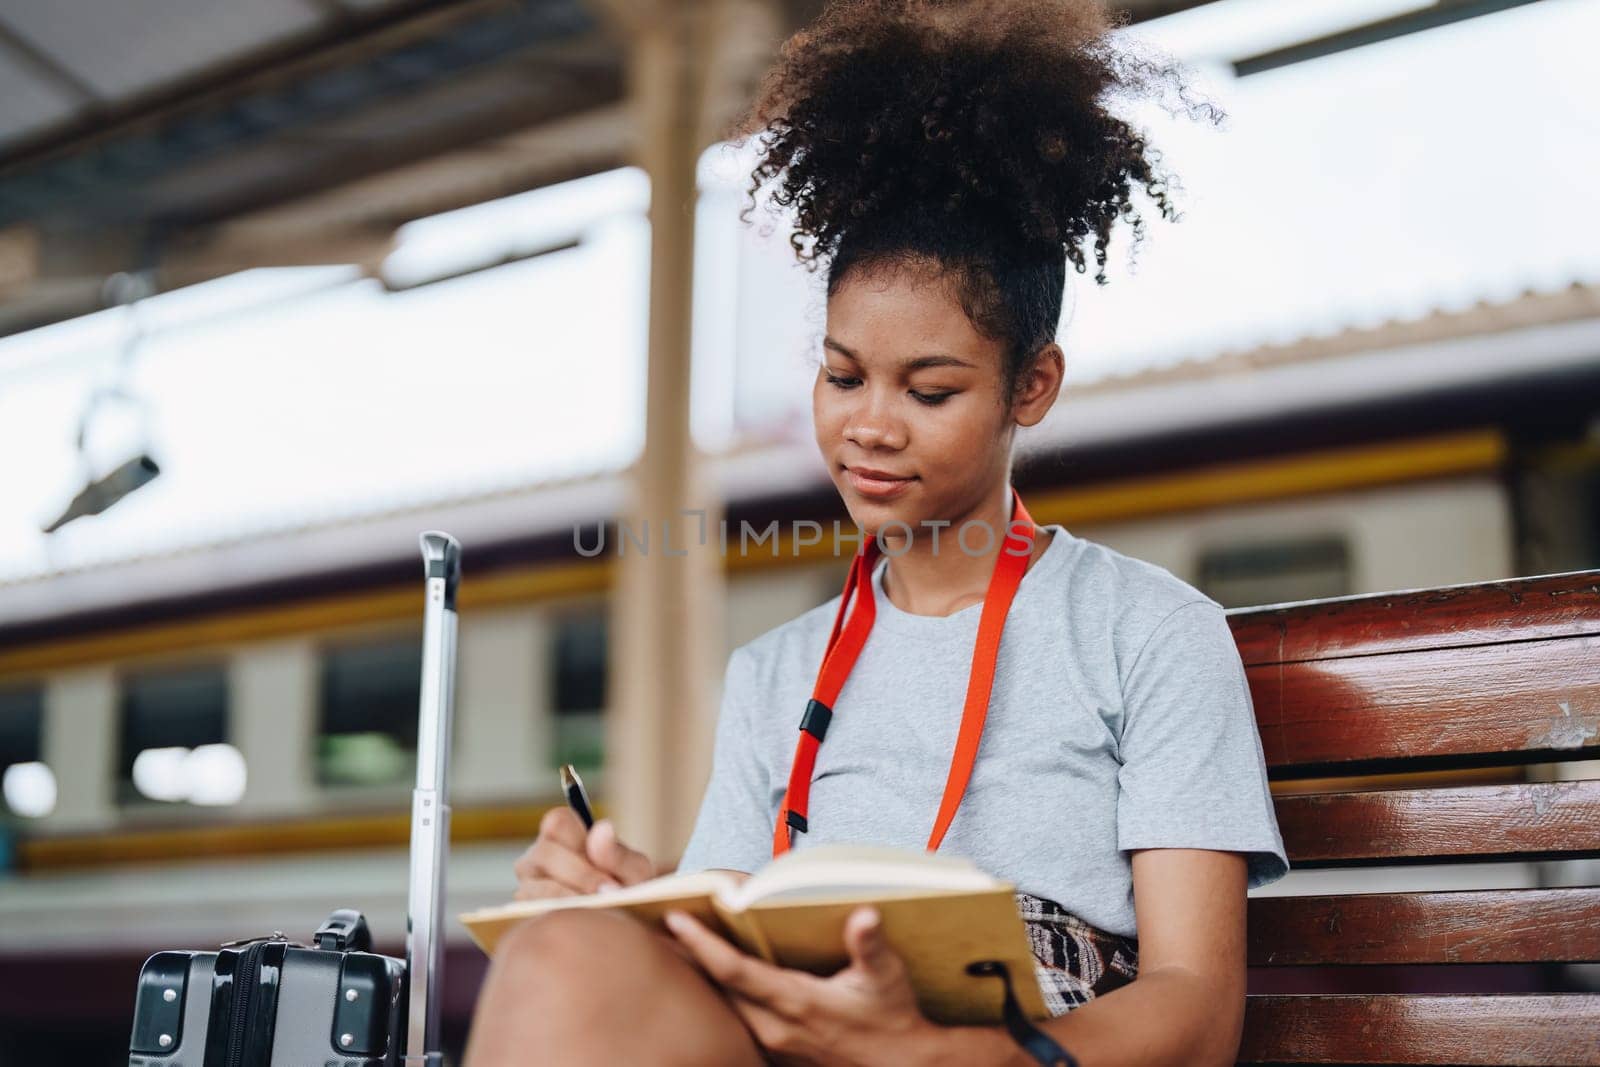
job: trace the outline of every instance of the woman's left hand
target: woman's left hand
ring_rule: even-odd
[[[851,963],[828,978],[777,966],[743,952],[685,913],[673,912],[667,916],[667,926],[723,991],[758,1043],[783,1064],[865,1065],[904,1063],[909,1042],[935,1026],[919,1011],[903,960],[885,943],[877,910],[863,906],[848,916],[843,935]]]

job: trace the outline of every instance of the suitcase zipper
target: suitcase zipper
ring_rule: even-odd
[[[245,947],[238,958],[235,970],[235,990],[232,1005],[227,1056],[224,1067],[242,1067],[245,1054],[245,1031],[248,1009],[256,986],[260,956],[268,941],[256,941]]]

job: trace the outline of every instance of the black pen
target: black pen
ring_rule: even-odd
[[[594,819],[592,808],[580,777],[571,763],[561,765],[560,773],[564,795],[569,806],[579,817],[587,830],[593,827]]]

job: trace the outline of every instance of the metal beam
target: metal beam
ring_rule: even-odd
[[[36,76],[50,83],[67,96],[74,98],[80,106],[94,106],[102,103],[103,99],[98,92],[65,64],[21,35],[1,18],[0,20],[0,48],[10,52],[21,64]]]
[[[540,3],[529,0],[457,0],[447,5],[436,1],[412,20],[314,49],[299,41],[297,51],[282,56],[265,70],[251,70],[153,105],[123,110],[108,120],[0,155],[0,224],[68,214],[81,218],[114,219],[140,213],[139,191],[164,176],[338,119],[503,60],[520,51],[588,32],[594,21],[576,0]],[[325,167],[326,153],[309,152],[307,162]]]
[[[23,140],[0,151],[0,173],[127,135],[143,132],[189,108],[215,108],[226,99],[339,65],[347,57],[365,49],[394,47],[433,35],[454,21],[507,5],[508,0],[407,0],[328,29],[298,36],[159,90],[106,106],[95,115]]]
[[[1276,49],[1233,61],[1236,76],[1243,77],[1323,57],[1528,4],[1537,0],[1440,0],[1434,6],[1401,14],[1312,40]]]

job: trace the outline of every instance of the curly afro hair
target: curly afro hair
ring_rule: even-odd
[[[1088,269],[1081,243],[1093,233],[1097,283],[1103,285],[1111,230],[1119,215],[1129,216],[1136,250],[1145,229],[1129,198],[1137,183],[1171,220],[1178,218],[1167,192],[1176,182],[1156,168],[1161,154],[1105,105],[1113,97],[1173,88],[1193,114],[1196,105],[1218,122],[1223,114],[1207,102],[1193,105],[1173,63],[1116,49],[1107,35],[1120,22],[1094,0],[830,0],[814,24],[787,39],[748,111],[731,128],[738,141],[758,134],[761,152],[740,217],[747,224],[761,187],[773,183],[772,201],[793,213],[792,247],[809,271],[827,261],[829,297],[852,272],[889,267],[932,272],[947,281],[977,330],[1006,345],[1004,375],[1007,395],[1038,351],[1056,338],[1070,259],[1079,274]]]

